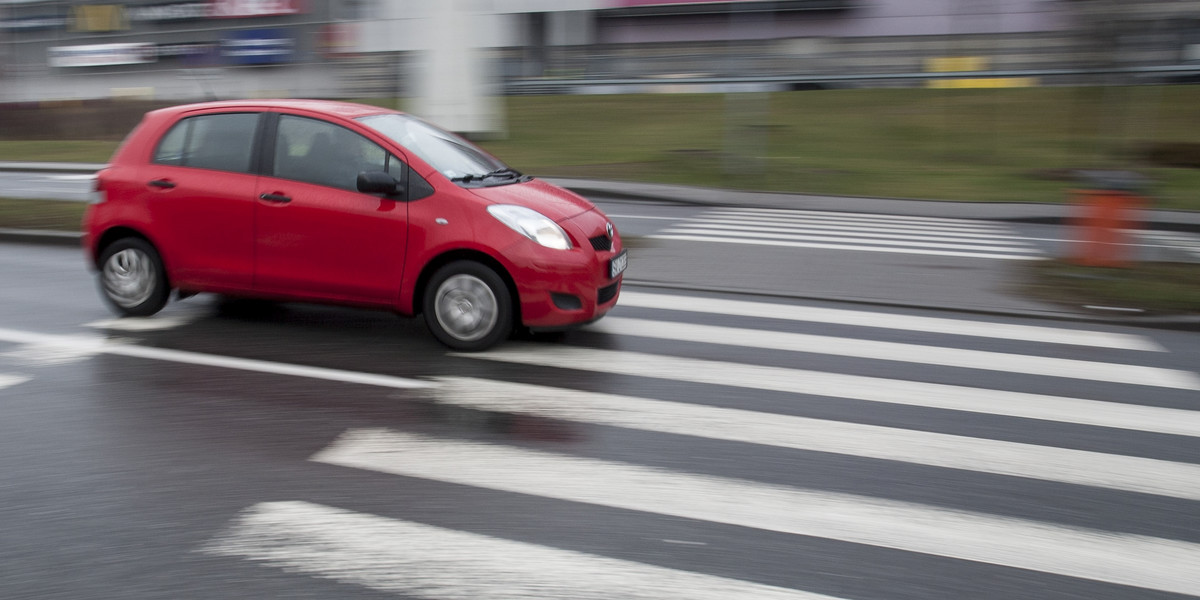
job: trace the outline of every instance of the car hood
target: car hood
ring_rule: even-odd
[[[563,221],[596,208],[590,201],[573,192],[537,179],[525,182],[490,187],[472,188],[471,192],[488,201],[497,204],[511,204],[526,207],[537,211],[557,222]]]

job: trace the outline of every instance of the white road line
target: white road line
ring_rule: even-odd
[[[815,233],[826,233],[833,231],[845,236],[866,237],[870,236],[884,238],[923,240],[939,237],[945,240],[961,241],[965,239],[978,239],[997,244],[1023,244],[1025,239],[1011,234],[954,232],[914,230],[903,228],[888,228],[808,224],[800,225],[758,224],[744,224],[725,221],[711,222],[704,220],[695,220],[680,224],[676,227],[686,227],[692,229],[732,230],[770,232]]]
[[[976,243],[946,243],[930,241],[906,241],[871,238],[867,239],[849,238],[832,234],[820,235],[805,235],[786,233],[772,233],[744,232],[728,230],[712,231],[682,227],[676,227],[664,231],[662,235],[683,236],[690,235],[705,236],[709,235],[762,240],[787,240],[821,242],[839,242],[867,244],[871,246],[890,246],[910,248],[938,248],[943,249],[1027,253],[1040,253],[1040,251],[1030,246],[989,246],[983,241]]]
[[[442,385],[433,393],[439,403],[495,412],[514,413],[655,432],[892,461],[1196,500],[1200,499],[1200,465],[936,433],[707,406],[489,380],[450,377],[438,379]],[[1200,436],[1200,414],[1167,410],[1136,415],[1156,429],[1184,430],[1192,436]],[[1184,424],[1171,424],[1170,417],[1182,418]]]
[[[26,382],[30,380],[30,377],[21,376],[0,374],[0,390],[18,385]]]
[[[941,250],[914,248],[893,248],[877,246],[866,246],[843,244],[815,243],[805,242],[731,238],[710,236],[661,234],[655,234],[648,237],[653,239],[721,243],[799,248],[876,252],[923,255],[1008,260],[1042,260],[1039,256]]]
[[[0,329],[0,341],[32,345],[42,348],[51,348],[83,355],[107,354],[238,370],[401,389],[417,389],[431,387],[431,383],[421,380],[367,373],[224,356],[125,344],[93,336],[52,335],[8,329]]]
[[[475,442],[454,441],[377,429],[351,430],[311,459],[324,463],[502,491],[784,533],[830,539],[1176,593],[1197,594],[1200,577],[1200,545],[1145,536],[1089,530],[844,494],[812,491],[735,479],[678,473],[669,470],[533,451]]]
[[[768,217],[774,219],[801,219],[825,217],[833,219],[890,222],[906,222],[936,224],[953,227],[985,228],[996,226],[986,221],[940,217],[933,217],[877,214],[811,210],[767,209],[758,209],[744,208],[742,209],[720,209],[712,211],[704,215],[727,215]]]
[[[625,289],[621,293],[619,306],[761,318],[914,331],[954,335],[1144,351],[1166,351],[1151,340],[1139,336],[1070,329],[982,322],[952,319],[755,302],[638,292]]]
[[[610,317],[587,327],[591,330],[610,334],[711,344],[728,345],[794,352],[813,353],[876,360],[882,360],[1118,383],[1182,389],[1200,390],[1200,376],[1187,371],[1144,366],[1006,353],[827,336],[617,317]]]
[[[640,353],[578,348],[512,345],[501,350],[455,356],[484,360],[688,382],[866,401],[1106,427],[1193,436],[1200,436],[1200,411],[1182,411],[1073,398],[951,385],[692,359]]]
[[[298,501],[259,503],[239,516],[227,531],[201,549],[208,554],[241,557],[283,569],[406,596],[443,600],[613,600],[726,600],[748,598],[767,600],[838,600],[827,596],[504,539]]]

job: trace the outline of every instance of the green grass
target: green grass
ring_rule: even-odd
[[[1100,306],[1137,309],[1150,313],[1200,313],[1200,264],[1188,263],[1158,263],[1150,262],[1134,263],[1125,268],[1080,266],[1063,261],[1046,261],[1031,264],[1025,278],[1025,291],[1034,297],[1060,304],[1074,306]]]
[[[685,94],[594,96],[522,96],[505,98],[508,137],[481,143],[514,167],[536,175],[583,177],[818,194],[1002,202],[1064,202],[1077,184],[1062,177],[1071,170],[1095,168],[1136,169],[1153,183],[1148,193],[1151,207],[1200,210],[1200,169],[1168,168],[1148,164],[1137,158],[1149,143],[1200,141],[1200,86],[1145,86],[1130,88],[1045,88],[986,90],[883,89],[813,91],[764,94]],[[0,141],[0,160],[105,162],[117,145],[115,141]],[[379,99],[371,103],[395,107],[394,99]]]
[[[6,161],[106,163],[119,145],[120,141],[74,140],[0,140],[0,160]]]
[[[0,198],[0,228],[35,229],[66,231],[80,231],[83,217],[87,204],[83,202],[25,199]]]

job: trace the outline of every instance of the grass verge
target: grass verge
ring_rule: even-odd
[[[80,231],[83,217],[87,204],[83,202],[25,199],[0,198],[0,228],[57,230],[55,231]]]
[[[1023,291],[1033,297],[1053,303],[1075,307],[1098,306],[1113,309],[1131,309],[1150,314],[1200,314],[1200,264],[1187,263],[1140,262],[1124,267],[1089,267],[1058,260],[1031,263],[1025,273]]]

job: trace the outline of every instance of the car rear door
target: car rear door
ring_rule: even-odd
[[[262,112],[217,112],[186,116],[171,126],[155,146],[149,165],[139,171],[144,189],[142,196],[150,216],[154,234],[175,286],[210,291],[250,290],[253,273],[253,199],[258,177],[253,171],[252,159]]]
[[[364,171],[390,171],[399,175],[405,166],[380,145],[343,126],[310,116],[280,114],[270,132],[268,165],[258,183],[256,193],[255,289],[265,294],[390,306],[396,303],[400,287],[406,250],[408,205],[400,198],[359,193],[356,188],[357,174]]]

